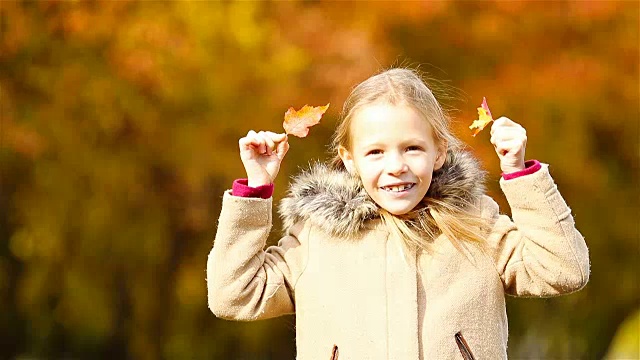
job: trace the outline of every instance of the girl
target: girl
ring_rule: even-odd
[[[589,281],[588,249],[550,175],[546,164],[525,160],[526,130],[506,117],[495,120],[490,131],[503,174],[499,183],[510,205],[514,220],[500,214],[497,204],[483,192],[484,171],[448,129],[448,119],[427,86],[413,70],[391,69],[368,79],[355,88],[347,99],[333,142],[334,160],[328,164],[317,164],[296,178],[279,208],[287,232],[277,245],[263,250],[271,227],[273,181],[289,147],[286,135],[251,131],[239,141],[241,158],[248,178],[234,181],[232,190],[225,192],[216,237],[207,265],[209,308],[220,318],[239,320],[258,320],[296,312],[297,359],[386,359],[504,359],[507,355],[508,328],[504,295],[545,297],[576,292]]]

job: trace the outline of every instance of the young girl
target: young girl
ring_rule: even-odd
[[[427,86],[415,72],[405,69],[392,69],[369,78],[354,89],[347,100],[333,140],[334,160],[327,164],[317,164],[296,178],[279,208],[287,232],[277,245],[263,250],[271,228],[273,182],[289,146],[285,134],[251,131],[239,141],[241,158],[248,178],[234,181],[232,190],[225,192],[216,237],[207,265],[209,308],[220,318],[239,320],[258,320],[296,312],[297,359],[486,359],[506,359],[508,328],[504,295],[546,297],[574,292],[586,285],[589,275],[588,251],[583,238],[576,229],[570,211],[549,174],[548,166],[535,161],[524,161],[526,136],[524,128],[504,116],[496,120],[490,131],[503,174],[499,182],[512,210],[513,220],[499,212],[497,204],[483,192],[484,171],[448,129],[448,119]]]

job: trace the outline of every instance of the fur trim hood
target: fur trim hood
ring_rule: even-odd
[[[295,223],[307,220],[329,234],[340,237],[348,237],[356,235],[362,230],[367,221],[379,217],[378,206],[366,192],[360,180],[343,170],[335,170],[325,163],[315,163],[293,179],[286,196],[280,203],[279,212],[283,222],[284,229],[288,231]],[[426,196],[455,204],[468,203],[476,203],[485,192],[484,183],[485,173],[475,157],[466,151],[456,151],[448,150],[447,158],[442,168],[434,172],[430,186]]]

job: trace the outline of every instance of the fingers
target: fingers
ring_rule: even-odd
[[[261,131],[257,135],[261,136],[265,144],[265,148],[266,152],[267,155],[271,155],[273,151],[275,148],[275,143],[269,134],[270,133]]]
[[[493,133],[492,133],[490,141],[495,146],[501,143],[512,142],[517,142],[526,144],[527,137],[524,128],[506,128],[497,130]]]
[[[239,145],[242,150],[253,150],[258,154],[271,156],[274,152],[285,152],[281,155],[277,155],[283,157],[288,149],[287,134],[281,134],[265,131],[261,131],[257,133],[252,130],[247,133],[247,135],[239,140]]]
[[[494,143],[495,150],[498,154],[503,156],[509,154],[509,153],[516,154],[520,152],[524,149],[524,143],[518,139],[507,141],[498,141]]]
[[[519,124],[506,117],[500,117],[493,122],[491,129],[491,142],[494,146],[497,153],[500,159],[500,165],[503,172],[508,173],[524,169],[524,161],[527,139],[526,130]]]
[[[526,136],[526,130],[520,125],[505,117],[500,117],[499,119],[495,120],[491,128],[491,143],[495,146],[504,143],[521,143],[526,144],[527,137]]]
[[[287,139],[287,134],[283,133],[279,133],[267,132],[272,138],[276,143],[282,142],[283,141]]]
[[[281,159],[283,159],[289,149],[289,145],[287,137],[286,138],[286,134],[283,139],[283,140],[278,143],[276,153],[277,151],[277,156]]]
[[[509,163],[524,164],[524,154],[527,140],[526,131],[522,126],[505,117],[501,117],[494,122],[491,129],[491,143],[494,145],[496,153],[500,156],[502,162]]]
[[[252,130],[247,133],[247,135],[239,140],[240,150],[253,150],[259,154],[264,154],[266,151],[266,146],[263,138],[259,134]]]
[[[493,123],[491,127],[491,135],[495,134],[493,133],[504,129],[516,129],[514,128],[524,129],[521,125],[515,122],[508,118],[503,116],[493,121]]]

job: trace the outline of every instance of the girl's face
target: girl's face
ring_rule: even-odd
[[[351,142],[350,150],[340,146],[339,154],[347,169],[358,174],[367,192],[378,205],[392,214],[399,215],[409,212],[422,200],[430,186],[433,171],[441,168],[446,157],[446,143],[436,144],[431,126],[411,107],[405,104],[395,105],[383,102],[365,106],[355,113],[350,126]]]

